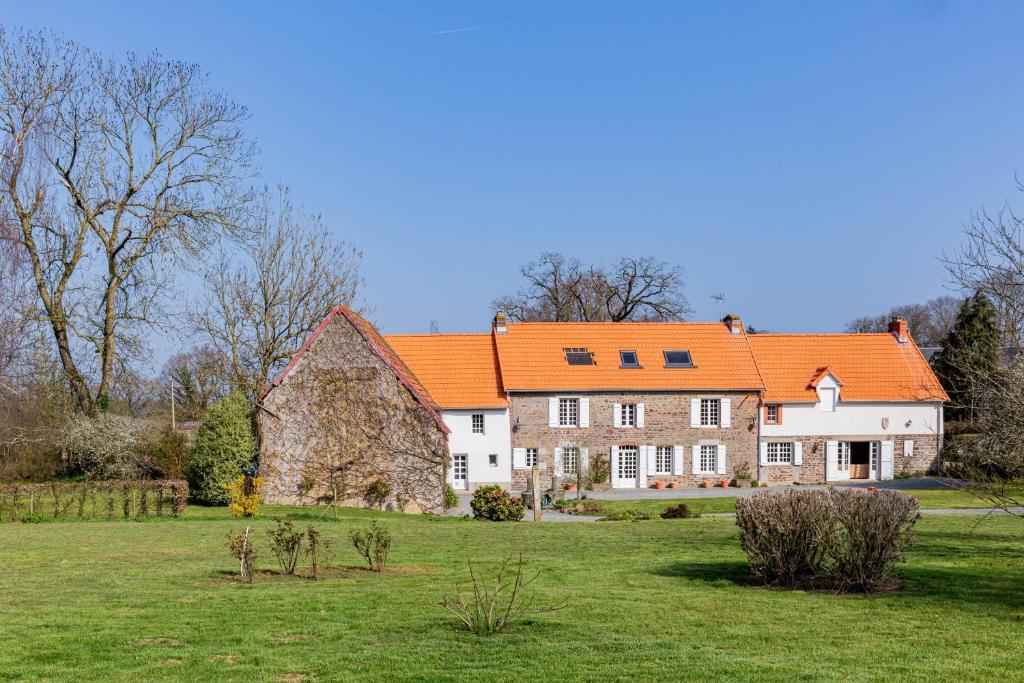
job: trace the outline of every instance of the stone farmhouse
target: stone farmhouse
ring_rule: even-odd
[[[748,334],[736,315],[711,323],[512,323],[498,313],[488,334],[374,335],[396,383],[404,377],[412,408],[440,418],[447,446],[443,480],[461,491],[495,483],[513,491],[524,490],[532,466],[541,468],[543,488],[562,488],[579,468],[598,474],[596,488],[647,488],[661,481],[689,488],[746,474],[767,484],[834,482],[893,478],[896,473],[931,470],[941,455],[943,402],[948,399],[901,319],[892,321],[888,334]],[[349,351],[311,341],[300,355],[317,355],[316,372],[351,364]],[[264,447],[264,453],[288,460],[299,459],[307,439],[292,439],[289,449]],[[352,397],[338,395],[322,409],[336,413],[350,413]],[[423,442],[425,450],[437,450],[437,426]],[[302,402],[302,389],[296,387],[288,400]],[[278,379],[274,392],[289,384]],[[348,340],[358,346],[364,337]]]

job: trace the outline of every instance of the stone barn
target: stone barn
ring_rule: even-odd
[[[267,503],[330,504],[349,506],[370,506],[399,511],[441,513],[448,455],[448,430],[431,395],[373,326],[344,304],[334,308],[272,384],[257,406],[260,441],[260,469]]]

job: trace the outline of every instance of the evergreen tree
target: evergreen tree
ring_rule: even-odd
[[[951,405],[946,414],[949,419],[975,421],[981,386],[998,368],[1000,337],[996,311],[991,302],[983,293],[979,292],[962,303],[953,327],[942,342],[942,349],[936,356],[933,362],[935,372],[951,399]]]
[[[225,485],[229,484],[254,465],[256,453],[256,443],[253,432],[249,404],[244,394],[237,392],[226,397],[212,407],[200,427],[194,440],[188,474],[190,492],[197,501],[208,504],[221,505],[227,504],[229,496]]]

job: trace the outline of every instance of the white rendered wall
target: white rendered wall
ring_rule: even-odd
[[[451,431],[449,435],[449,450],[451,454],[467,454],[469,488],[472,489],[481,484],[501,484],[507,487],[511,485],[511,436],[508,409],[469,410],[442,410],[442,418]],[[484,414],[484,434],[474,434],[472,431],[472,414]],[[497,466],[489,466],[489,454],[497,454]],[[451,472],[449,468],[448,479],[451,482]]]
[[[846,436],[891,434],[896,435],[935,435],[941,431],[941,404],[920,402],[902,403],[891,402],[879,403],[843,402],[841,395],[834,413],[821,410],[821,404],[782,404],[782,425],[765,425],[762,411],[760,428],[762,437],[771,438],[795,436]],[[888,418],[888,428],[883,428],[883,418]]]

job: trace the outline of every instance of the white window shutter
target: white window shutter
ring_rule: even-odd
[[[562,454],[564,450],[560,447],[555,447],[553,455],[553,464],[554,474],[557,476],[563,476],[563,459]]]
[[[647,479],[649,459],[649,454],[652,447],[646,446],[639,446],[637,476],[637,484],[638,488],[647,488]]]
[[[759,464],[762,466],[768,466],[768,445],[765,441],[759,444]]]
[[[802,466],[802,442],[796,441],[798,442],[793,442],[792,449],[792,464],[795,466]]]
[[[684,467],[684,450],[682,445],[675,445],[673,448],[673,452],[672,471],[673,475],[682,475]]]
[[[447,469],[446,480],[448,484],[454,486],[454,467],[450,465]]]
[[[655,446],[651,445],[646,446],[647,458],[647,468],[650,473],[656,471],[656,455],[657,451]]]
[[[612,488],[618,488],[618,458],[619,460],[618,446],[612,446],[610,452],[610,483]]]
[[[826,481],[834,481],[839,478],[838,461],[838,441],[826,441]]]
[[[618,428],[622,426],[622,405],[619,403],[615,403],[613,406],[613,427]]]
[[[526,448],[513,448],[513,469],[526,469]]]
[[[588,453],[588,448],[582,447],[579,451],[579,467],[581,472],[585,475],[589,472]]]
[[[912,457],[914,454],[914,440],[904,440],[903,445],[903,451],[904,457]]]
[[[692,474],[696,475],[700,473],[700,445],[696,445],[692,447]]]
[[[894,475],[893,460],[893,440],[881,441],[880,468],[881,466],[880,477],[881,480],[892,480]]]
[[[581,427],[588,428],[590,419],[589,417],[590,413],[589,406],[589,398],[579,398],[579,426]]]
[[[731,399],[727,398],[722,398],[720,404],[720,426],[723,428],[731,428]]]
[[[558,427],[558,414],[559,400],[556,396],[549,398],[549,427]]]
[[[645,403],[637,403],[636,406],[636,424],[639,429],[645,427]]]
[[[691,400],[690,423],[691,428],[700,428],[700,399],[695,398]]]
[[[716,473],[719,475],[726,475],[726,445],[719,445],[717,448],[717,462]]]

